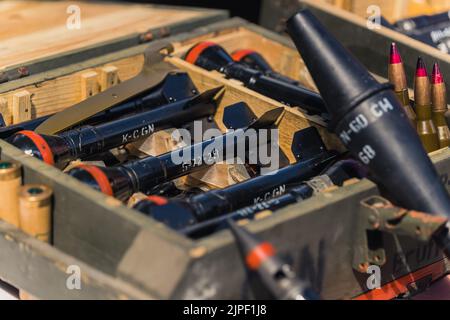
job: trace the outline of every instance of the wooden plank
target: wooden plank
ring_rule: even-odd
[[[8,107],[8,102],[6,98],[0,98],[0,113],[2,116],[6,124],[7,125],[11,124],[12,118],[11,120],[11,115],[10,111]]]
[[[12,98],[12,109],[13,123],[18,123],[32,119],[31,114],[32,110],[31,109],[31,93],[26,90],[22,90],[22,91],[15,93]]]
[[[81,75],[81,99],[79,100],[84,100],[100,92],[100,87],[98,73],[94,71],[89,71],[82,74]]]
[[[101,91],[103,91],[119,83],[118,69],[117,67],[112,65],[109,65],[102,68],[101,67],[100,80],[100,85]]]
[[[27,90],[33,95],[34,117],[45,115],[60,111],[68,107],[81,101],[83,96],[81,89],[81,79],[84,73],[91,71],[84,70],[80,70],[58,77],[29,85],[1,94],[0,98],[8,99],[13,95],[23,90]],[[114,66],[118,67],[118,75],[119,79],[126,80],[136,76],[142,68],[144,59],[143,54],[137,55],[114,61]],[[100,73],[103,65],[89,70]]]
[[[10,5],[7,0],[3,5],[4,11],[0,25],[0,39],[2,46],[0,53],[2,57],[0,69],[64,52],[71,51],[116,39],[134,34],[143,33],[150,29],[166,26],[183,21],[188,21],[199,17],[205,13],[198,10],[182,10],[140,5],[123,5],[107,3],[92,3],[76,1],[24,1],[19,5]],[[78,27],[76,17],[78,10],[80,15]]]

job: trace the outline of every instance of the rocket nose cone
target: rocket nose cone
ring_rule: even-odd
[[[366,97],[385,88],[385,86],[378,83],[358,60],[354,58],[350,52],[342,46],[334,36],[330,34],[312,13],[308,10],[302,10],[290,18],[287,22],[287,29],[313,78],[323,98],[332,117],[333,121],[337,121],[341,117],[348,113],[360,100],[363,96]]]

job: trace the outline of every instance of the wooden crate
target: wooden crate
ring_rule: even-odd
[[[123,205],[118,201],[93,190],[60,171],[24,154],[1,140],[2,159],[13,159],[24,164],[24,183],[40,182],[48,185],[54,189],[53,235],[54,247],[37,242],[10,226],[0,223],[0,249],[7,247],[10,253],[0,254],[0,277],[40,298],[204,298],[244,298],[248,290],[244,270],[231,234],[226,230],[198,240],[191,240]],[[281,254],[290,258],[296,270],[311,281],[324,298],[352,298],[364,293],[367,274],[356,272],[352,265],[356,240],[354,231],[358,228],[358,219],[363,213],[361,201],[378,193],[377,187],[366,179],[315,197],[300,204],[291,206],[250,223],[249,229],[275,245]],[[239,82],[226,79],[216,72],[209,72],[185,62],[181,58],[188,48],[200,40],[213,40],[230,50],[242,47],[255,47],[270,60],[276,70],[291,76],[308,86],[314,87],[303,63],[289,40],[240,19],[230,19],[169,38],[176,51],[167,60],[179,69],[187,71],[198,88],[203,90],[223,85],[226,90],[215,119],[223,130],[221,115],[225,106],[238,101],[246,101],[257,116],[282,104],[243,87]],[[383,234],[387,262],[382,268],[384,283],[434,265],[433,271],[425,270],[426,275],[432,274],[433,280],[449,271],[441,254],[432,243],[421,243],[411,238]],[[336,137],[328,132],[320,118],[307,116],[297,108],[287,108],[280,124],[280,143],[283,150],[294,161],[290,148],[293,131],[313,125],[318,127],[328,147],[342,150],[342,146]],[[87,69],[115,64],[122,59],[130,59],[138,71],[142,66],[142,47],[136,47],[86,61]],[[83,290],[68,290],[64,286],[68,264],[80,265],[87,275],[82,284]],[[440,173],[447,173],[450,166],[449,150],[441,150],[432,155]],[[404,265],[397,260],[402,251],[407,253]],[[52,86],[38,94],[51,96]],[[148,46],[158,48],[163,41],[156,41]],[[73,75],[61,71],[61,77]],[[47,112],[58,110],[47,107]],[[419,254],[425,251],[425,259]],[[33,84],[21,83],[25,87]],[[69,81],[76,83],[76,77]],[[50,106],[44,102],[41,107]]]

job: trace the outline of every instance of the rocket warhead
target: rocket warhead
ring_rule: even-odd
[[[372,176],[382,185],[388,196],[394,203],[403,207],[433,214],[450,215],[450,199],[416,132],[410,123],[392,89],[391,85],[378,83],[362,64],[353,57],[320,23],[309,10],[302,10],[287,21],[287,29],[311,74],[321,94],[332,117],[331,128],[339,137],[353,155],[369,168]]]
[[[287,23],[288,30],[320,91],[332,116],[331,127],[353,155],[365,164],[388,198],[399,206],[436,215],[450,216],[450,198],[424,148],[415,130],[408,121],[405,113],[390,86],[379,84],[361,64],[332,36],[307,9],[292,16]],[[450,257],[450,244],[449,227],[435,234],[434,239],[447,256]],[[424,73],[420,60],[416,79],[424,79]]]
[[[283,300],[318,300],[319,296],[311,287],[308,282],[299,279],[294,272],[291,267],[278,256],[273,246],[268,242],[261,241],[255,236],[229,219],[228,224],[237,244],[243,261],[247,270],[256,273],[265,287],[274,299]]]

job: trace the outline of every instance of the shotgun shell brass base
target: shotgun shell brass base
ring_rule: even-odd
[[[52,224],[51,209],[52,191],[49,187],[42,185],[26,185],[21,188],[19,199],[20,213],[20,227],[24,232],[45,242],[51,242],[51,222]]]
[[[21,166],[19,163],[6,161],[0,161],[0,219],[1,219],[19,228],[19,193],[22,181],[21,174]]]

